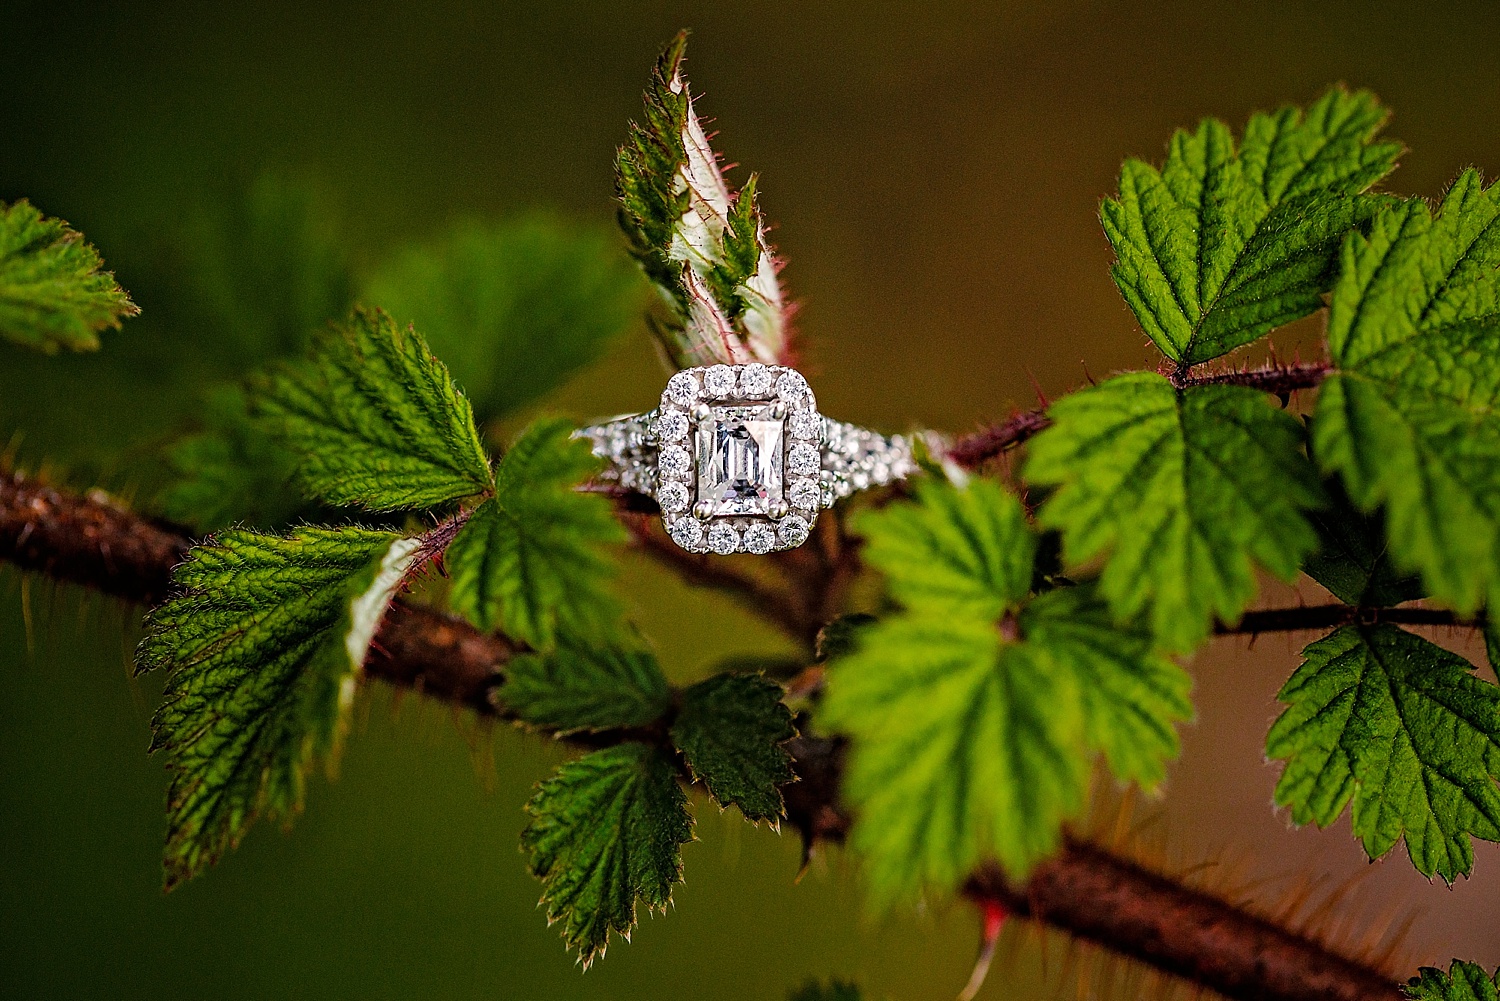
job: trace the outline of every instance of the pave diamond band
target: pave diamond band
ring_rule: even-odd
[[[893,482],[917,471],[909,436],[888,436],[821,416],[804,376],[789,367],[759,364],[719,365],[683,370],[669,380],[658,407],[648,413],[622,416],[576,432],[591,442],[595,454],[606,461],[599,480],[656,498],[669,536],[682,547],[694,552],[757,553],[794,548],[806,540],[819,511],[856,491]]]

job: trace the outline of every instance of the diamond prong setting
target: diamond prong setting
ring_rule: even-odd
[[[726,555],[737,552],[763,553],[793,548],[804,542],[821,506],[819,443],[823,421],[805,379],[791,367],[754,363],[745,365],[715,365],[683,370],[672,377],[663,393],[653,427],[660,429],[656,482],[662,513],[666,534],[685,550]]]

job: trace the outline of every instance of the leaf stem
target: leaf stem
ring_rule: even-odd
[[[1255,610],[1245,613],[1239,622],[1233,625],[1217,624],[1215,632],[1220,635],[1256,635],[1269,632],[1287,632],[1328,629],[1351,624],[1372,625],[1383,623],[1413,625],[1482,627],[1482,622],[1462,617],[1449,610],[1412,607],[1360,607],[1334,603],[1318,605]]]

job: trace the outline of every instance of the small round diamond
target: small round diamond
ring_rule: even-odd
[[[691,459],[686,449],[680,446],[668,446],[660,450],[658,462],[661,471],[670,475],[681,475],[689,472],[691,465]]]
[[[751,525],[745,530],[743,539],[745,551],[758,555],[768,553],[776,544],[776,532],[768,523],[758,522]]]
[[[687,416],[683,412],[676,410],[666,410],[659,415],[653,426],[654,433],[659,441],[679,441],[688,433],[689,423]]]
[[[671,536],[678,545],[691,551],[702,551],[704,547],[704,534],[702,524],[692,517],[682,517],[675,521],[671,526],[669,530]]]
[[[689,505],[690,498],[688,488],[680,482],[669,482],[662,485],[657,492],[657,499],[659,504],[664,511],[675,512],[686,510]]]
[[[820,436],[822,429],[822,421],[817,412],[809,410],[799,410],[790,415],[788,419],[788,425],[791,435],[796,438],[817,440]]]
[[[788,547],[795,547],[801,545],[807,538],[810,528],[808,521],[798,515],[791,515],[782,519],[779,525],[779,534],[781,542]]]
[[[736,377],[734,369],[726,365],[716,365],[707,369],[704,378],[704,384],[707,392],[712,396],[723,397],[731,395],[735,389]]]
[[[788,494],[789,501],[793,507],[806,510],[816,509],[819,505],[819,491],[813,480],[802,480],[793,483],[789,489]]]
[[[788,401],[798,400],[808,392],[808,386],[804,377],[794,370],[788,369],[778,379],[776,386],[777,392],[781,399]]]
[[[731,525],[720,523],[712,526],[708,533],[708,547],[713,551],[721,555],[728,555],[738,551],[740,544],[740,532]]]
[[[820,456],[817,448],[808,444],[800,443],[792,446],[788,454],[788,464],[792,473],[806,476],[815,474],[819,471],[820,463]]]
[[[666,390],[667,396],[674,402],[683,406],[687,406],[694,402],[699,392],[699,388],[696,377],[691,372],[681,371],[672,376],[667,385]]]
[[[771,372],[765,365],[758,363],[753,363],[744,367],[740,376],[740,383],[741,389],[745,396],[752,398],[762,398],[769,394],[773,383],[773,376]]]

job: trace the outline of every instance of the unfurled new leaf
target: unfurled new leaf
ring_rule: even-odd
[[[1315,454],[1325,469],[1339,473],[1353,503],[1367,511],[1384,504],[1391,552],[1402,568],[1418,569],[1432,595],[1468,615],[1484,604],[1500,608],[1500,352],[1500,184],[1485,189],[1478,174],[1467,170],[1453,185],[1436,214],[1424,202],[1413,200],[1381,211],[1367,237],[1352,233],[1343,247],[1341,274],[1331,300],[1328,334],[1330,352],[1339,372],[1322,385],[1312,431]]]
[[[625,539],[606,498],[574,489],[596,470],[597,463],[586,440],[571,438],[571,427],[564,419],[544,418],[531,425],[503,458],[496,471],[495,496],[474,511],[445,554],[445,564],[452,578],[449,605],[484,630],[499,628],[535,647],[551,647],[560,626],[579,637],[599,637],[614,624],[620,609],[607,589],[614,569],[601,547]]]
[[[1120,175],[1118,198],[1104,201],[1101,219],[1117,257],[1111,273],[1146,333],[1170,359],[1191,365],[1222,355],[1320,307],[1333,276],[1340,241],[1348,230],[1368,219],[1377,202],[1360,194],[1391,170],[1402,148],[1397,143],[1372,141],[1388,115],[1371,94],[1332,89],[1305,112],[1293,107],[1251,117],[1238,151],[1228,126],[1206,118],[1194,133],[1179,131],[1172,139],[1167,160],[1160,171],[1139,160],[1127,160]]]
[[[791,713],[781,701],[782,687],[761,676],[721,674],[689,687],[682,695],[682,704],[670,733],[672,741],[682,753],[695,778],[702,781],[716,802],[725,808],[733,804],[753,823],[764,819],[776,824],[785,812],[780,786],[792,780],[791,756],[781,745],[796,735]]]
[[[916,488],[918,504],[902,504],[871,512],[856,521],[855,528],[870,535],[864,556],[870,564],[884,572],[891,595],[910,608],[931,607],[955,611],[961,609],[992,618],[1023,600],[1031,588],[1036,543],[1018,499],[992,480],[977,478],[961,489],[935,479],[922,481]]]
[[[1319,537],[1319,548],[1304,560],[1302,570],[1344,602],[1361,607],[1389,606],[1426,597],[1419,576],[1398,571],[1390,560],[1384,517],[1379,513],[1367,515],[1355,509],[1336,480],[1324,484],[1330,499],[1330,507],[1309,514]]]
[[[1454,959],[1447,974],[1438,968],[1423,967],[1417,976],[1402,986],[1405,996],[1416,1001],[1500,1001],[1500,969],[1493,975],[1488,974],[1477,964]]]
[[[1144,614],[1165,647],[1186,652],[1206,637],[1215,618],[1235,622],[1256,593],[1256,565],[1289,582],[1318,539],[1303,512],[1324,502],[1316,472],[1302,451],[1303,429],[1294,418],[1274,408],[1266,395],[1247,388],[1215,385],[1176,389],[1160,375],[1133,372],[1065,397],[1048,410],[1054,424],[1032,441],[1025,473],[1030,482],[1059,487],[1041,509],[1040,521],[1062,531],[1065,557],[1075,567],[1108,552],[1099,588],[1122,622]]]
[[[616,185],[621,204],[620,218],[635,255],[668,304],[672,318],[662,344],[679,367],[720,363],[779,362],[787,351],[788,330],[774,254],[766,238],[756,198],[756,179],[753,175],[736,195],[730,190],[693,108],[691,93],[682,72],[686,33],[679,35],[662,54],[645,95],[644,120],[632,124],[629,137],[616,158]]]
[[[1472,866],[1471,836],[1500,841],[1500,689],[1476,677],[1469,662],[1423,639],[1386,624],[1369,628],[1345,627],[1304,649],[1304,662],[1277,696],[1291,707],[1273,724],[1267,739],[1267,755],[1288,761],[1276,789],[1276,803],[1291,807],[1294,821],[1328,826],[1352,801],[1352,827],[1371,859],[1384,855],[1404,836],[1412,864],[1425,875],[1439,874],[1449,882]]]
[[[0,337],[20,345],[50,353],[62,348],[77,351],[98,349],[98,332],[119,326],[121,319],[136,315],[139,311],[109,273],[102,271],[102,262],[97,251],[63,221],[45,217],[25,200],[6,205],[0,202]]]
[[[435,245],[411,249],[380,270],[366,288],[366,301],[376,303],[402,322],[412,322],[466,390],[482,425],[508,415],[551,390],[576,371],[598,358],[641,314],[646,290],[638,272],[609,235],[541,215],[499,224],[463,223]]]
[[[572,642],[565,638],[552,652],[544,654],[526,654],[513,658],[505,667],[506,680],[499,693],[500,702],[524,721],[562,733],[644,726],[661,717],[671,704],[671,692],[654,655],[646,650],[598,643]]]
[[[149,615],[137,657],[140,670],[164,669],[171,672],[153,726],[152,750],[166,752],[170,774],[165,872],[169,887],[195,874],[236,844],[258,815],[288,818],[302,805],[306,774],[319,759],[332,765],[358,673],[380,620],[417,551],[419,541],[370,530],[305,528],[285,537],[231,531],[194,550],[173,576],[181,592]]]
[[[549,922],[561,922],[565,944],[577,950],[585,967],[604,954],[611,931],[628,937],[636,922],[637,904],[663,911],[670,901],[672,886],[681,881],[681,845],[692,839],[692,819],[672,761],[660,750],[633,741],[597,751],[561,766],[553,777],[543,782],[526,808],[532,819],[522,834],[522,847],[531,854],[530,869],[542,881]]]
[[[298,459],[298,480],[312,497],[331,504],[357,506],[376,511],[426,508],[488,491],[492,485],[488,459],[476,429],[470,405],[416,331],[399,329],[383,311],[356,309],[347,322],[318,341],[310,358],[282,369],[260,386],[255,403],[267,426]]]

